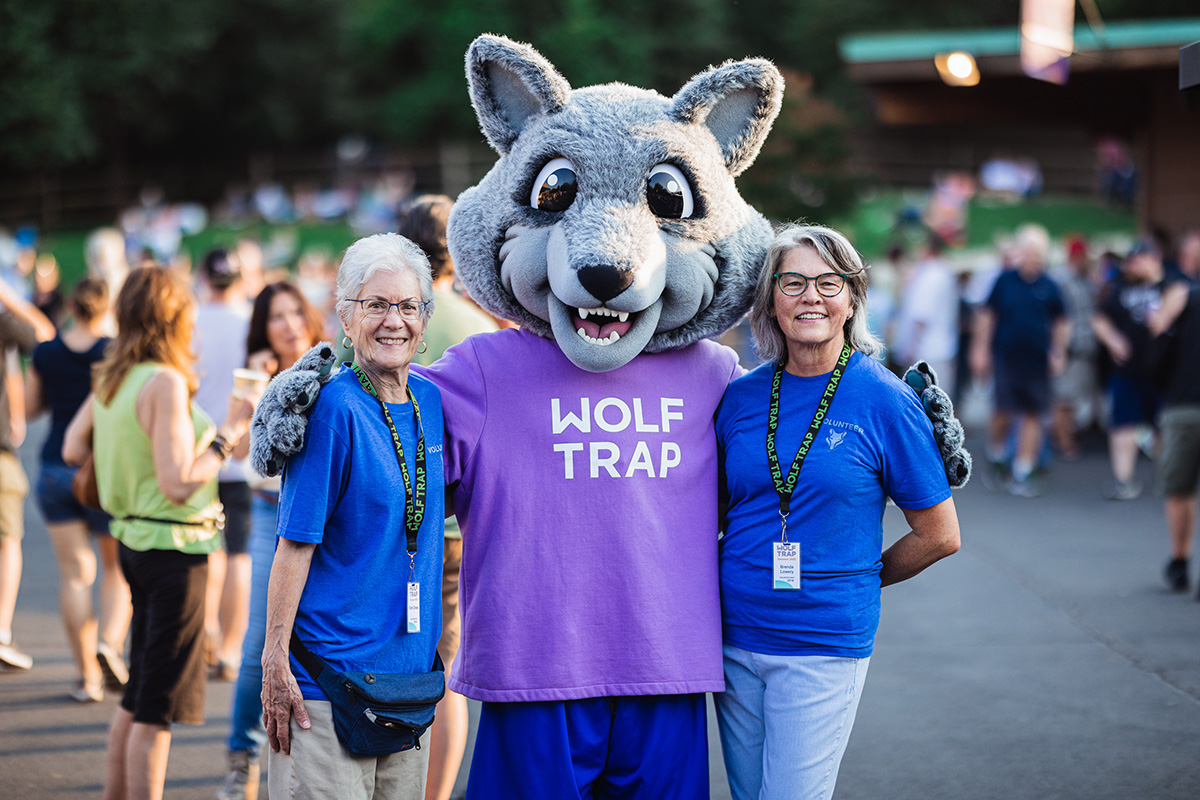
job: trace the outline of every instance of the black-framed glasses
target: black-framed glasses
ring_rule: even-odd
[[[774,274],[775,282],[781,292],[789,296],[797,297],[803,295],[810,282],[814,283],[817,291],[822,297],[831,298],[838,295],[844,287],[846,282],[844,275],[834,272],[824,273],[811,278],[795,272],[784,272]]]
[[[365,317],[373,319],[380,319],[385,318],[394,306],[401,318],[412,321],[422,317],[428,305],[428,301],[406,300],[395,302],[389,302],[381,298],[373,297],[364,299],[357,299],[347,298],[351,302],[358,303],[362,309]]]

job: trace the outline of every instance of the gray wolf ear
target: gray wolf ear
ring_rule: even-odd
[[[499,36],[489,34],[478,37],[469,47],[466,57],[466,69],[472,103],[482,130],[492,147],[501,155],[506,155],[531,117],[555,113],[566,105],[571,89],[570,85],[543,56],[530,46]]]
[[[696,75],[672,97],[672,117],[683,124],[706,124],[717,140],[730,175],[737,176],[753,163],[781,107],[784,83],[782,75],[772,63],[764,59],[749,59],[736,62],[730,61]]]

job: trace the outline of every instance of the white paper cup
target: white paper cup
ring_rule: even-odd
[[[240,368],[233,370],[234,383],[233,396],[237,399],[243,399],[255,391],[261,391],[265,389],[271,377],[268,373]]]

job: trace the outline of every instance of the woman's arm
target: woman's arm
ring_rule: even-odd
[[[24,442],[26,431],[25,393],[23,377],[17,361],[16,369],[10,369],[5,378],[5,384],[9,405],[10,438],[13,446],[18,447]],[[14,360],[16,360],[15,352],[11,354]]]
[[[307,578],[315,545],[280,538],[271,569],[268,589],[266,635],[262,656],[263,682],[262,694],[263,718],[271,748],[276,752],[290,753],[290,719],[293,714],[301,728],[308,729],[311,725],[298,684],[290,669],[289,646],[296,612]]]
[[[199,488],[216,477],[223,463],[221,456],[211,447],[197,453],[187,388],[183,376],[173,370],[162,370],[148,380],[138,396],[136,408],[139,423],[150,438],[156,478],[162,492],[170,501],[178,505],[185,503]],[[230,414],[217,432],[231,445],[236,445],[248,430],[253,405],[250,399],[231,405]]]
[[[56,335],[56,329],[46,316],[32,304],[22,298],[6,283],[0,281],[0,307],[5,308],[21,321],[32,329],[37,342],[51,341]],[[32,350],[32,344],[22,346]]]
[[[62,456],[65,463],[74,466],[80,466],[92,452],[93,408],[94,395],[90,393],[87,397],[69,424],[65,432],[62,450]]]
[[[43,402],[42,383],[39,374],[31,363],[25,377],[25,417],[27,421],[35,419],[47,410]]]
[[[960,546],[960,532],[953,498],[948,498],[944,501],[927,509],[903,510],[911,531],[898,540],[882,554],[881,586],[887,586],[913,577],[937,561],[958,551]]]

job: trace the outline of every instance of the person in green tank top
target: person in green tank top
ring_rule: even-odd
[[[219,544],[217,529],[222,515],[215,482],[218,471],[236,450],[248,449],[248,429],[257,398],[231,399],[229,413],[218,430],[192,400],[197,384],[190,347],[196,303],[183,277],[162,267],[143,267],[130,272],[116,302],[118,334],[94,375],[94,390],[68,428],[63,444],[63,460],[77,465],[93,452],[101,507],[113,517],[110,530],[119,543],[121,566],[129,582],[133,604],[128,684],[110,727],[104,798],[161,798],[171,742],[171,723],[202,724],[204,720],[204,606],[208,556]]]

